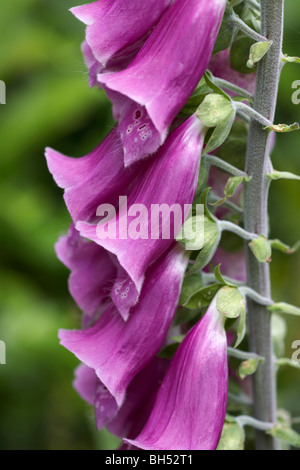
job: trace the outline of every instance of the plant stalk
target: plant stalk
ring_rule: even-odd
[[[261,124],[251,118],[245,172],[253,178],[245,186],[244,206],[245,210],[245,227],[247,231],[268,236],[268,202],[269,182],[266,174],[271,171],[270,156],[271,134],[262,129]],[[276,422],[276,381],[273,357],[273,348],[271,332],[271,316],[266,307],[257,303],[253,300],[248,299],[250,346],[251,351],[265,358],[264,363],[260,365],[253,378],[254,417],[260,421],[272,423]],[[261,0],[262,29],[261,34],[273,43],[268,52],[259,63],[257,74],[256,90],[253,108],[271,122],[274,122],[281,66],[284,8],[284,0]],[[264,297],[271,298],[270,278],[269,265],[265,263],[259,263],[254,256],[249,248],[245,245],[247,268],[247,285]],[[256,430],[256,450],[278,450],[278,442],[272,437],[261,431]]]

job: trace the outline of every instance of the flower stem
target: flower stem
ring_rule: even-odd
[[[271,332],[271,316],[264,305],[260,305],[253,300],[248,299],[250,345],[251,351],[265,358],[264,363],[260,365],[253,378],[254,414],[256,419],[265,422],[276,423],[276,382],[273,357],[273,348]],[[270,133],[266,132],[255,119],[251,119],[246,161],[246,173],[253,177],[245,186],[244,206],[245,210],[245,227],[247,231],[268,236],[268,200],[269,182],[265,174],[269,172],[270,160]],[[267,119],[273,122],[275,113],[281,64],[284,6],[284,0],[261,0],[262,26],[261,35],[273,41],[269,51],[260,62],[258,67],[255,98],[253,108]],[[247,245],[245,245],[247,268],[247,285],[264,297],[271,298],[269,264],[258,262]],[[278,450],[278,442],[272,437],[259,430],[256,433],[256,442],[257,450]]]

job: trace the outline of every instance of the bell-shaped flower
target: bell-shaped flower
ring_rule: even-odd
[[[107,308],[95,325],[90,328],[79,331],[60,330],[59,335],[61,344],[77,356],[79,360],[94,370],[103,385],[100,406],[104,406],[103,401],[109,402],[113,397],[116,403],[115,412],[123,404],[129,384],[134,378],[159,351],[166,337],[175,313],[180,294],[181,286],[188,259],[186,252],[181,246],[175,243],[168,253],[160,259],[149,269],[139,303],[134,308],[127,322],[122,319],[114,305]],[[112,401],[109,406],[113,406]]]
[[[64,197],[67,207],[74,222],[81,220],[92,220],[96,219],[97,207],[101,204],[118,204],[118,195],[126,193],[136,175],[141,169],[141,165],[135,165],[131,168],[124,170],[123,151],[118,132],[116,127],[110,133],[91,153],[84,157],[78,158],[68,157],[50,148],[47,148],[45,154],[49,170],[52,174],[58,186],[65,189]]]
[[[120,114],[119,128],[125,152],[125,166],[156,151],[159,145],[163,143],[167,135],[168,129],[171,123],[193,92],[208,66],[226,5],[226,0],[177,0],[165,13],[135,58],[126,69],[116,73],[99,74],[98,79],[100,83],[128,98],[127,104],[123,104]]]
[[[92,69],[97,61],[99,71],[112,70],[119,70],[127,66],[142,46],[148,36],[167,8],[172,4],[174,0],[149,0],[142,2],[135,0],[117,0],[100,0],[92,3],[72,8],[71,11],[78,19],[87,25],[85,42],[89,49],[85,46],[83,48],[84,55],[92,75],[93,71]],[[91,55],[95,58],[93,65],[88,59]],[[95,85],[92,81],[90,84]]]
[[[90,317],[90,321],[96,317],[101,313],[109,298],[110,292],[117,273],[117,269],[111,258],[110,254],[100,246],[81,237],[72,224],[67,235],[61,237],[56,244],[55,248],[58,258],[70,269],[71,273],[69,277],[69,291],[83,312]]]
[[[123,404],[119,410],[115,400],[105,388],[97,376],[94,370],[82,363],[75,371],[75,379],[73,383],[74,387],[82,398],[94,407],[96,420],[97,428],[102,429],[105,425],[111,433],[121,438],[127,437],[133,439],[138,435],[146,423],[149,416],[158,390],[161,382],[170,364],[170,360],[157,357],[154,357],[131,382],[126,393],[126,398]],[[102,399],[106,396],[106,400]]]
[[[137,301],[144,281],[145,273],[149,266],[169,247],[180,230],[194,199],[199,171],[199,166],[205,131],[201,122],[193,115],[170,135],[165,144],[152,159],[148,160],[148,167],[136,181],[127,199],[121,207],[116,217],[111,218],[107,223],[102,222],[98,225],[79,222],[75,227],[80,231],[81,235],[94,241],[112,253],[116,255],[122,269],[112,290],[112,298],[124,318],[128,318],[129,310]]]
[[[216,450],[220,438],[225,417],[228,389],[227,340],[224,325],[224,317],[222,318],[216,307],[216,297],[202,319],[190,331],[180,345],[164,378],[159,391],[149,419],[142,431],[136,439],[125,441],[141,449],[152,450]]]

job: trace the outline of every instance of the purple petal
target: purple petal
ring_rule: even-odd
[[[173,359],[170,367],[163,381],[155,402],[150,418],[139,436],[134,440],[125,441],[141,449],[154,450],[215,450],[220,439],[226,411],[227,393],[228,388],[227,341],[222,319],[216,308],[216,299],[214,299],[204,317],[190,331],[179,347]]]
[[[58,185],[66,190],[64,196],[67,207],[74,222],[81,220],[91,220],[96,218],[96,213],[97,207],[101,204],[117,204],[117,199],[119,194],[126,194],[137,173],[143,169],[142,165],[132,167],[128,169],[124,169],[124,156],[122,147],[116,127],[104,140],[100,145],[87,156],[80,158],[71,158],[63,155],[49,148],[46,149],[46,158],[49,169]]]
[[[102,0],[90,4],[76,7],[71,9],[72,12],[76,17],[87,25],[86,40],[92,51],[94,56],[102,66],[106,66],[113,58],[123,58],[127,56],[132,58],[140,48],[151,29],[157,22],[173,0],[148,0],[144,2],[139,2],[136,0],[126,0],[126,5],[123,0]]]
[[[120,120],[120,131],[123,135],[122,139],[126,154],[126,162],[131,162],[148,155],[149,151],[154,152],[158,143],[162,144],[167,135],[168,128],[173,120],[184,105],[196,87],[208,65],[226,5],[226,0],[178,0],[166,12],[134,60],[124,71],[98,76],[98,80],[107,87],[118,92],[137,104],[137,108],[145,114],[140,124],[149,124],[149,132],[144,139],[142,146],[139,139],[135,147],[136,132],[127,134],[129,124],[134,126],[132,106],[125,107],[124,111],[127,115]]]
[[[73,382],[73,385],[78,394],[86,401],[90,404],[94,406],[95,400],[96,390],[99,380],[95,373],[95,371],[84,364],[80,364],[75,371],[75,378]]]
[[[77,331],[60,330],[59,335],[62,345],[75,354],[81,361],[94,370],[101,381],[115,399],[119,407],[123,404],[127,388],[133,379],[157,353],[162,345],[175,313],[180,293],[182,281],[187,263],[187,256],[185,251],[176,243],[166,256],[156,262],[149,270],[139,303],[133,310],[129,319],[125,323],[113,305],[106,310],[95,325],[87,330]]]
[[[173,132],[154,158],[149,161],[149,166],[136,182],[128,196],[127,206],[123,205],[117,216],[106,224],[110,233],[114,232],[114,227],[120,227],[116,238],[104,238],[104,234],[100,231],[101,227],[84,223],[77,223],[76,228],[80,231],[81,235],[94,241],[117,256],[119,263],[128,275],[127,279],[123,276],[117,279],[112,292],[112,296],[122,315],[127,318],[130,306],[136,303],[143,284],[145,273],[149,265],[155,261],[172,243],[179,231],[184,218],[186,217],[184,205],[188,207],[193,201],[196,189],[201,154],[204,136],[202,125],[196,116],[192,116],[188,120]],[[154,211],[153,204],[166,204],[169,208],[177,203],[177,209],[181,214],[179,228],[174,226],[173,217],[170,224],[166,218],[164,229],[171,229],[169,234],[165,233],[166,238],[163,239],[162,228],[151,222],[151,215]],[[128,215],[130,208],[135,204],[142,204],[147,209],[140,225],[146,230],[145,238],[132,239],[131,227],[136,217]],[[157,230],[158,235],[155,240],[151,225]],[[124,283],[125,291],[121,288]],[[120,304],[124,306],[123,312]],[[130,295],[127,293],[130,288]]]
[[[109,255],[103,248],[96,244],[83,239],[72,225],[67,235],[61,237],[56,245],[56,252],[58,257],[71,271],[69,279],[69,289],[71,294],[81,309],[89,316],[94,316],[100,313],[109,297],[111,288],[116,276],[117,270]]]

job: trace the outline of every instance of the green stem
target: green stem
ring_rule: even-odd
[[[260,365],[253,378],[254,416],[260,421],[272,423],[276,421],[276,382],[273,357],[273,348],[271,330],[271,316],[265,306],[261,305],[250,299],[248,303],[249,333],[250,347],[251,351],[265,358],[264,363]],[[270,133],[264,131],[261,125],[255,119],[251,119],[246,161],[246,173],[253,177],[245,186],[244,204],[245,216],[245,227],[247,231],[268,236],[268,200],[269,182],[266,176],[270,167]],[[262,24],[261,34],[273,42],[268,52],[259,63],[257,74],[256,90],[253,109],[273,123],[275,113],[281,64],[284,6],[284,0],[261,0]],[[258,262],[246,243],[245,245],[247,268],[247,285],[264,297],[271,298],[269,264]],[[257,450],[278,450],[278,443],[274,438],[261,431],[256,431],[256,444]]]
[[[205,154],[203,157],[208,163],[230,174],[234,176],[246,177],[249,175],[247,175],[242,171],[216,156],[208,154]]]
[[[231,23],[241,30],[244,34],[258,42],[264,42],[268,41],[267,37],[264,36],[258,33],[247,25],[244,21],[239,18],[236,14],[232,14],[228,20]]]

